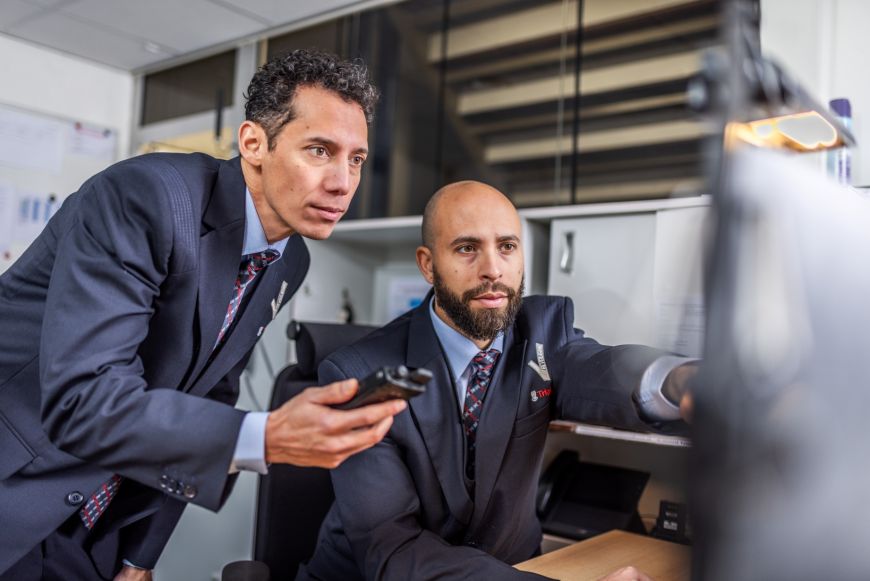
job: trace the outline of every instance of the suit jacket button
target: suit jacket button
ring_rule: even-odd
[[[193,485],[185,485],[183,491],[184,496],[189,499],[193,499],[197,496],[198,491],[197,487]]]
[[[84,500],[84,496],[78,491],[70,492],[66,497],[66,503],[71,506],[77,506],[81,504]]]

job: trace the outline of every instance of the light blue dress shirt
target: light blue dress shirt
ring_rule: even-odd
[[[248,412],[243,420],[234,453],[229,472],[233,473],[242,470],[249,470],[264,474],[268,473],[265,457],[265,431],[268,412]],[[267,268],[279,260],[287,244],[287,238],[269,244],[249,191],[246,187],[246,209],[245,232],[242,256],[272,248],[279,253],[279,257],[268,265]]]
[[[448,366],[454,380],[457,399],[461,414],[465,399],[465,393],[471,374],[471,360],[481,351],[474,342],[449,326],[434,311],[434,298],[430,300],[429,310],[434,329],[444,351]],[[667,400],[661,391],[668,373],[675,368],[694,359],[675,356],[664,356],[655,360],[644,372],[638,391],[638,400],[644,416],[653,422],[680,419],[679,408]],[[504,335],[500,333],[488,348],[503,351]]]

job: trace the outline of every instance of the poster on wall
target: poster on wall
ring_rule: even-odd
[[[17,170],[43,172],[53,174],[60,173],[63,163],[63,140],[64,124],[56,119],[46,118],[0,106],[0,165]]]
[[[405,312],[420,305],[426,295],[431,287],[431,286],[419,273],[401,276],[395,276],[389,280],[387,287],[387,320],[391,320],[399,316]]]
[[[118,159],[117,130],[77,120],[65,119],[0,104],[0,272],[5,270],[39,234],[66,197],[77,190],[82,183]]]

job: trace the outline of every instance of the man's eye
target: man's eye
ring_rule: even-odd
[[[351,157],[351,161],[352,165],[357,166],[362,166],[366,160],[366,158],[360,155],[359,155]]]
[[[505,251],[512,251],[516,250],[516,246],[517,247],[515,243],[505,243],[501,248]]]
[[[474,247],[471,245],[465,245],[458,248],[457,251],[461,253],[470,253],[474,251]]]
[[[327,155],[327,151],[325,147],[321,146],[313,146],[309,149],[315,156],[322,157]]]

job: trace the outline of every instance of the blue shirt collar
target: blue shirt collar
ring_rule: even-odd
[[[268,249],[272,249],[278,252],[280,258],[287,244],[288,238],[281,239],[272,244],[269,244],[249,190],[246,186],[245,192],[246,200],[246,213],[244,243],[242,253],[243,256]]]
[[[459,379],[468,367],[472,360],[481,350],[474,342],[451,327],[438,316],[434,309],[434,295],[429,304],[429,312],[436,335],[444,351],[450,371],[454,380]],[[488,348],[503,352],[504,334],[500,331]]]

